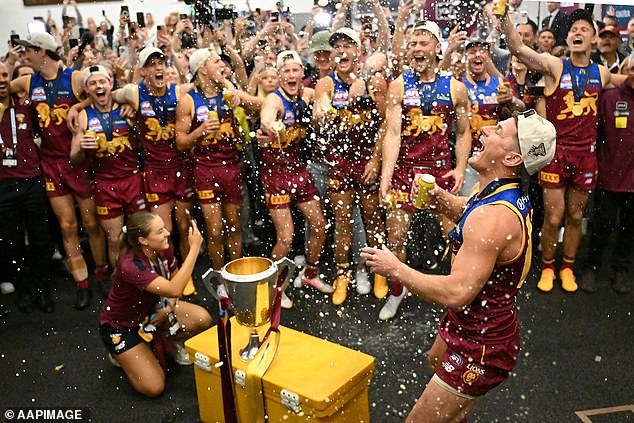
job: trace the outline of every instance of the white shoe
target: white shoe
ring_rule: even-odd
[[[285,309],[290,309],[293,307],[293,303],[291,299],[283,292],[281,298],[281,307]]]
[[[293,260],[298,268],[303,267],[306,265],[306,259],[304,255],[297,255],[299,256],[295,256]]]
[[[372,290],[372,286],[370,280],[369,273],[365,267],[360,269],[357,269],[355,277],[356,287],[357,292],[362,295],[366,295]]]
[[[180,365],[184,366],[188,366],[193,364],[190,359],[188,353],[182,344],[176,343],[175,346],[176,346],[176,350],[173,357],[175,362]]]
[[[108,354],[109,361],[110,361],[113,366],[118,367],[120,368],[121,366],[117,359],[111,354]]]
[[[408,293],[407,289],[404,286],[402,293],[398,296],[390,295],[386,303],[380,311],[379,316],[379,320],[390,320],[394,318],[397,312],[402,301]]]
[[[302,279],[304,276],[305,271],[305,267],[304,267],[302,268],[301,268],[297,276],[294,280],[293,282],[293,286],[296,288],[301,288],[302,286]]]
[[[1,283],[0,284],[0,293],[3,295],[7,295],[15,292],[15,288],[13,284],[10,282],[3,282]]]
[[[334,292],[333,286],[325,283],[319,274],[314,278],[310,279],[305,276],[305,267],[300,273],[299,277],[301,281],[301,285],[310,287],[314,288],[320,292],[326,294],[330,294]]]

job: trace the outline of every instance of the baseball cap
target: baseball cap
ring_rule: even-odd
[[[350,28],[342,27],[333,33],[329,38],[329,42],[330,46],[334,46],[334,43],[339,39],[346,38],[350,40],[355,43],[358,48],[361,44],[360,38],[357,32]]]
[[[288,64],[297,64],[303,67],[303,64],[299,55],[296,51],[292,50],[286,50],[278,54],[276,62],[276,69],[280,70],[284,66]]]
[[[56,53],[59,47],[54,37],[48,33],[44,32],[34,32],[27,35],[25,39],[20,39],[15,41],[17,44],[25,46],[25,47],[38,48],[51,51]]]
[[[607,33],[610,34],[614,35],[615,37],[620,38],[620,35],[618,31],[615,27],[611,25],[607,25],[599,32],[599,36],[601,36]]]
[[[569,21],[568,32],[572,26],[576,21],[580,20],[584,20],[590,24],[594,29],[596,35],[598,32],[598,28],[591,13],[584,9],[575,9],[569,16]]]
[[[518,115],[517,127],[520,150],[524,160],[524,165],[528,173],[532,175],[550,163],[554,156],[556,148],[556,130],[553,124],[536,113],[535,109],[531,109]]]
[[[312,52],[325,51],[329,52],[333,50],[329,42],[330,37],[330,33],[327,31],[320,31],[315,33],[311,39],[309,46]]]
[[[100,75],[105,76],[108,80],[112,81],[111,75],[105,67],[101,65],[95,65],[87,67],[83,71],[83,80],[85,85],[88,79],[92,76],[96,75]]]
[[[192,75],[196,75],[197,71],[204,66],[207,61],[212,55],[212,50],[208,48],[204,48],[202,49],[198,49],[192,53],[189,59],[189,63],[190,71]]]
[[[477,45],[485,47],[488,49],[490,48],[491,44],[490,42],[484,39],[477,37],[466,40],[465,46],[465,50],[472,46],[476,46]]]
[[[139,61],[141,66],[144,67],[149,59],[153,56],[157,55],[164,59],[165,59],[165,55],[164,54],[161,50],[155,47],[145,47],[139,54]]]
[[[440,28],[435,22],[427,20],[423,20],[421,21],[417,21],[414,25],[412,32],[423,30],[429,32],[436,38],[438,42],[442,42],[442,37]]]

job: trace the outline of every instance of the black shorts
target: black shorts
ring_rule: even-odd
[[[107,323],[100,325],[99,331],[101,338],[109,353],[113,355],[117,355],[129,350],[139,344],[145,342],[138,333],[138,327],[133,328],[123,327],[114,327]]]

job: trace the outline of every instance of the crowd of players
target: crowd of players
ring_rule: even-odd
[[[1,233],[4,292],[17,288],[17,309],[54,311],[47,284],[51,246],[44,191],[61,234],[60,243],[77,288],[76,309],[86,309],[91,301],[89,266],[80,247],[79,224],[88,236],[96,283],[104,288],[117,261],[118,242],[129,216],[145,210],[161,216],[168,232],[179,231],[179,244],[170,247],[186,258],[192,206],[201,208],[207,251],[214,269],[242,255],[243,244],[254,242],[253,221],[271,219],[277,238],[270,254],[274,259],[290,255],[296,231],[292,209],[300,210],[306,221],[305,263],[295,282],[330,295],[335,306],[344,303],[351,285],[362,295],[373,291],[377,298],[388,297],[378,316],[385,321],[394,317],[407,292],[397,280],[371,274],[358,256],[358,245],[389,246],[403,262],[407,259],[406,240],[415,211],[409,193],[416,174],[431,173],[440,187],[466,196],[477,190],[475,173],[466,160],[487,150],[480,140],[482,130],[515,113],[533,108],[557,127],[557,153],[552,163],[529,180],[531,200],[535,209],[533,243],[541,248],[542,272],[537,288],[550,292],[557,278],[554,263],[560,229],[563,224],[563,262],[558,275],[566,292],[598,290],[597,273],[611,229],[618,229],[611,278],[615,292],[629,293],[629,256],[632,237],[632,176],[629,116],[632,97],[634,20],[628,24],[629,41],[622,41],[613,16],[597,22],[587,10],[578,9],[567,15],[551,2],[541,29],[521,12],[521,1],[510,2],[512,20],[495,15],[491,1],[474,18],[471,32],[464,23],[450,30],[444,51],[442,30],[431,20],[417,20],[425,2],[405,2],[394,15],[377,0],[363,1],[371,12],[361,17],[359,32],[351,0],[342,0],[333,11],[332,23],[321,28],[324,11],[316,5],[306,26],[296,29],[290,10],[250,11],[237,15],[230,9],[182,14],[172,13],[157,25],[151,13],[141,13],[133,23],[126,7],[116,23],[88,18],[85,28],[76,3],[65,1],[62,27],[50,15],[43,25],[47,31],[12,37],[0,69],[2,164],[0,168],[0,215],[5,222]],[[586,267],[573,272],[588,200],[596,186],[592,240]],[[327,282],[320,268],[324,249],[333,248],[337,275]],[[455,223],[438,216],[441,232],[446,236]],[[431,269],[442,259],[442,250],[425,263]],[[326,245],[330,226],[334,227],[334,245]],[[69,4],[76,9],[75,17],[65,14]],[[292,307],[292,301],[284,294],[283,307]]]

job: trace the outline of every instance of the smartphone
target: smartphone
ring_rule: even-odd
[[[17,45],[17,40],[21,39],[20,38],[19,34],[12,34],[10,35],[11,45],[12,47],[16,47]]]
[[[530,86],[526,88],[526,91],[528,95],[537,97],[544,96],[544,87],[542,86]]]
[[[275,11],[277,12],[271,12],[271,22],[278,22],[279,20],[279,12]]]
[[[130,16],[128,6],[121,6],[121,9],[120,16],[123,17],[126,22],[129,22],[130,18]]]
[[[180,20],[184,20],[188,19],[188,15],[186,14],[181,13],[179,17]]]
[[[137,12],[136,17],[137,15],[137,23],[139,28],[145,28],[145,22],[144,13],[142,12]]]
[[[71,38],[70,40],[69,38],[69,45],[71,49],[79,45],[79,40],[75,38]]]
[[[105,18],[106,14],[106,11],[104,10],[102,10],[102,14]]]
[[[157,33],[160,32],[162,32],[164,30],[164,26],[162,25],[157,25]]]
[[[129,34],[132,38],[133,37],[136,35],[136,27],[135,27],[133,22],[129,21],[128,22],[128,28]]]

